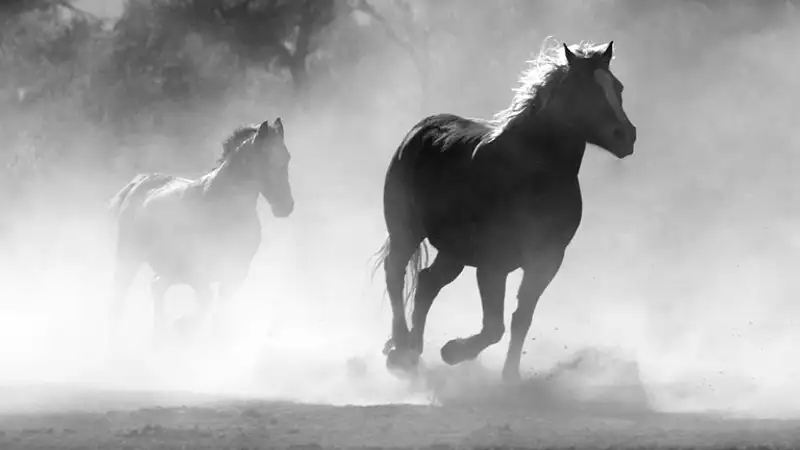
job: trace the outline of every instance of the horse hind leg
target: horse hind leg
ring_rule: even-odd
[[[414,299],[414,306],[412,316],[412,327],[409,339],[409,345],[411,349],[421,355],[424,348],[424,331],[428,314],[432,305],[442,288],[454,281],[463,271],[464,265],[446,254],[439,252],[429,267],[420,272],[417,288]]]
[[[477,270],[477,279],[480,292],[483,312],[483,323],[481,331],[477,334],[466,338],[454,339],[446,343],[441,349],[441,357],[446,364],[453,365],[477,358],[483,350],[501,340],[505,331],[504,320],[504,302],[507,273],[479,266]]]
[[[384,349],[387,356],[387,367],[391,370],[399,370],[406,373],[415,367],[418,359],[411,354],[409,344],[409,330],[405,315],[404,290],[406,267],[424,239],[418,235],[413,237],[408,233],[390,234],[387,254],[384,260],[384,267],[386,279],[386,286],[392,312],[392,331],[391,338]]]

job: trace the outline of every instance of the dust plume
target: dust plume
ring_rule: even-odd
[[[449,28],[431,41],[430,92],[421,92],[412,58],[386,37],[373,39],[357,58],[320,72],[308,95],[314,107],[298,109],[284,90],[254,94],[243,89],[225,99],[225,105],[188,113],[177,109],[171,114],[205,131],[205,141],[181,160],[171,157],[180,140],[147,134],[112,151],[149,153],[140,165],[77,169],[74,164],[31,184],[35,200],[5,218],[0,263],[0,386],[58,385],[92,389],[178,391],[340,404],[369,404],[389,402],[481,404],[490,400],[552,407],[597,404],[607,408],[675,412],[712,411],[759,417],[788,417],[800,414],[793,345],[800,337],[793,268],[798,264],[792,169],[800,162],[798,138],[791,134],[797,64],[785,52],[798,46],[800,17],[792,2],[606,1],[590,2],[507,2],[516,9],[506,14],[482,1],[459,1],[461,28]],[[477,332],[482,317],[472,269],[442,291],[429,316],[425,350],[426,376],[421,384],[396,379],[386,372],[380,351],[389,331],[390,311],[383,293],[382,273],[370,281],[370,257],[385,239],[381,201],[383,174],[394,149],[411,126],[425,114],[441,111],[485,118],[507,105],[520,70],[549,34],[563,41],[616,42],[614,72],[625,85],[625,109],[640,131],[635,155],[621,163],[591,147],[581,171],[585,210],[582,225],[561,270],[538,304],[522,363],[530,381],[509,391],[498,383],[508,338],[488,349],[477,362],[454,368],[443,367],[437,351],[447,340]],[[278,117],[284,119],[297,209],[289,219],[273,219],[263,203],[259,206],[265,237],[247,281],[234,303],[220,306],[221,330],[207,330],[196,340],[156,351],[151,342],[152,303],[148,293],[149,270],[142,270],[129,294],[125,326],[110,329],[107,315],[115,239],[114,223],[104,203],[138,170],[199,174],[212,167],[221,140],[237,125]],[[175,318],[193,311],[192,291],[175,287],[169,293],[168,313]],[[76,128],[68,144],[77,148],[106,145]],[[509,276],[506,309],[507,322],[514,308],[519,272]],[[426,20],[444,29],[446,19],[432,14]],[[23,113],[2,111],[20,121]]]

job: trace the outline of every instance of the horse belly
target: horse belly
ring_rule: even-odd
[[[497,267],[505,267],[509,272],[521,264],[522,259],[514,247],[504,245],[500,246],[495,242],[491,245],[487,245],[477,236],[473,233],[465,232],[448,232],[450,233],[435,234],[428,237],[429,242],[439,253],[443,253],[467,266],[474,267],[489,265]]]
[[[165,233],[159,238],[151,239],[147,248],[147,262],[156,274],[177,283],[191,283],[197,281],[205,281],[209,279],[212,272],[208,266],[208,257],[203,254],[203,241],[195,238],[189,233]]]
[[[440,229],[428,236],[429,243],[438,251],[458,260],[463,264],[471,267],[490,266],[510,271],[520,267],[524,261],[524,235],[520,231],[507,228],[503,230],[493,230],[484,228],[476,224],[467,223],[457,226]]]
[[[236,230],[228,234],[225,239],[221,239],[223,245],[215,247],[213,252],[208,255],[209,259],[208,265],[213,272],[215,276],[221,280],[228,279],[239,279],[244,278],[249,271],[250,265],[260,246],[261,238],[261,232],[260,225],[257,224],[252,227],[240,227]]]
[[[448,217],[441,215],[428,223],[427,228],[429,242],[440,252],[445,252],[468,266],[490,265],[510,271],[520,268],[527,259],[539,252],[551,248],[563,249],[569,244],[578,229],[582,214],[582,204],[579,190],[569,190],[552,196],[540,195],[533,199],[519,198],[477,211],[462,209],[460,213],[450,208]]]
[[[238,226],[230,228],[198,227],[196,223],[192,226],[177,227],[152,235],[148,247],[148,262],[154,272],[179,282],[191,283],[192,281],[215,282],[230,278],[242,278],[249,269],[250,264],[258,249],[261,237],[259,223],[252,226]]]

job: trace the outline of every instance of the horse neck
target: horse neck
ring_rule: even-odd
[[[224,161],[216,168],[203,177],[202,181],[204,185],[205,196],[210,200],[222,200],[227,207],[235,209],[251,209],[256,207],[259,192],[257,182],[247,175],[242,173],[233,159],[229,158]]]
[[[498,140],[505,140],[508,148],[513,152],[515,159],[519,159],[524,166],[534,166],[539,167],[543,164],[565,176],[578,176],[585,151],[586,144],[584,139],[575,136],[575,131],[567,128],[560,122],[546,114],[540,113],[519,118],[498,136]]]

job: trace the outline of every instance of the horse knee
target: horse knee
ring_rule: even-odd
[[[505,327],[502,321],[491,321],[485,325],[482,333],[491,344],[495,344],[501,340],[505,332]]]
[[[521,305],[512,315],[511,326],[512,330],[520,328],[528,328],[532,322],[532,318],[534,313],[534,306]]]

